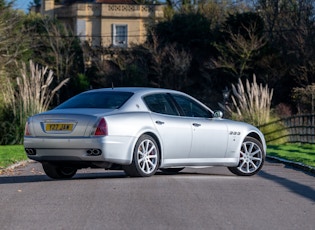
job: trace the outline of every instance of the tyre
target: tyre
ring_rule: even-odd
[[[183,167],[179,168],[161,168],[160,170],[165,173],[171,174],[175,174],[179,172],[185,168]]]
[[[262,145],[257,139],[250,137],[246,137],[243,142],[240,151],[240,156],[239,165],[236,167],[228,167],[229,170],[233,173],[240,176],[250,176],[254,175],[259,172],[263,165],[264,164],[265,156]]]
[[[71,178],[76,174],[77,170],[77,169],[72,167],[60,166],[45,162],[46,163],[42,163],[42,165],[43,169],[47,176],[48,176],[53,179],[66,179]]]
[[[123,166],[123,169],[128,176],[135,177],[149,177],[155,174],[159,166],[160,157],[160,153],[159,148],[155,140],[151,136],[147,135],[142,135],[138,140],[135,146],[132,163],[129,165]]]

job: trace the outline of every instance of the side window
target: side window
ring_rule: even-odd
[[[182,95],[180,95],[172,94],[172,96],[177,103],[181,108],[185,116],[192,117],[201,117],[208,118],[212,117],[212,115],[210,111],[206,109],[202,106],[193,100],[189,98]]]
[[[172,105],[168,99],[166,94],[153,94],[144,97],[144,101],[150,111],[157,113],[171,115],[178,115],[177,111],[176,110]]]

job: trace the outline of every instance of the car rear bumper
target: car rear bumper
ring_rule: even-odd
[[[119,164],[131,164],[132,158],[133,148],[129,146],[134,146],[135,138],[127,136],[105,136],[107,137],[79,138],[48,138],[26,137],[24,139],[24,146],[27,152],[27,156],[31,159],[42,162],[43,161],[82,161],[86,162],[88,161],[107,162]]]

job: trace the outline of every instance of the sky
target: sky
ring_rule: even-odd
[[[28,10],[28,7],[30,2],[33,2],[33,0],[15,0],[14,7],[16,9],[21,9],[25,11],[27,14]]]

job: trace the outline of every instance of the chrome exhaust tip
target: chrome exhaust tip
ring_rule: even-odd
[[[36,149],[30,148],[25,148],[25,153],[26,151],[27,155],[36,155]]]
[[[90,156],[98,156],[102,154],[102,151],[99,149],[90,149],[86,151],[89,157]]]

